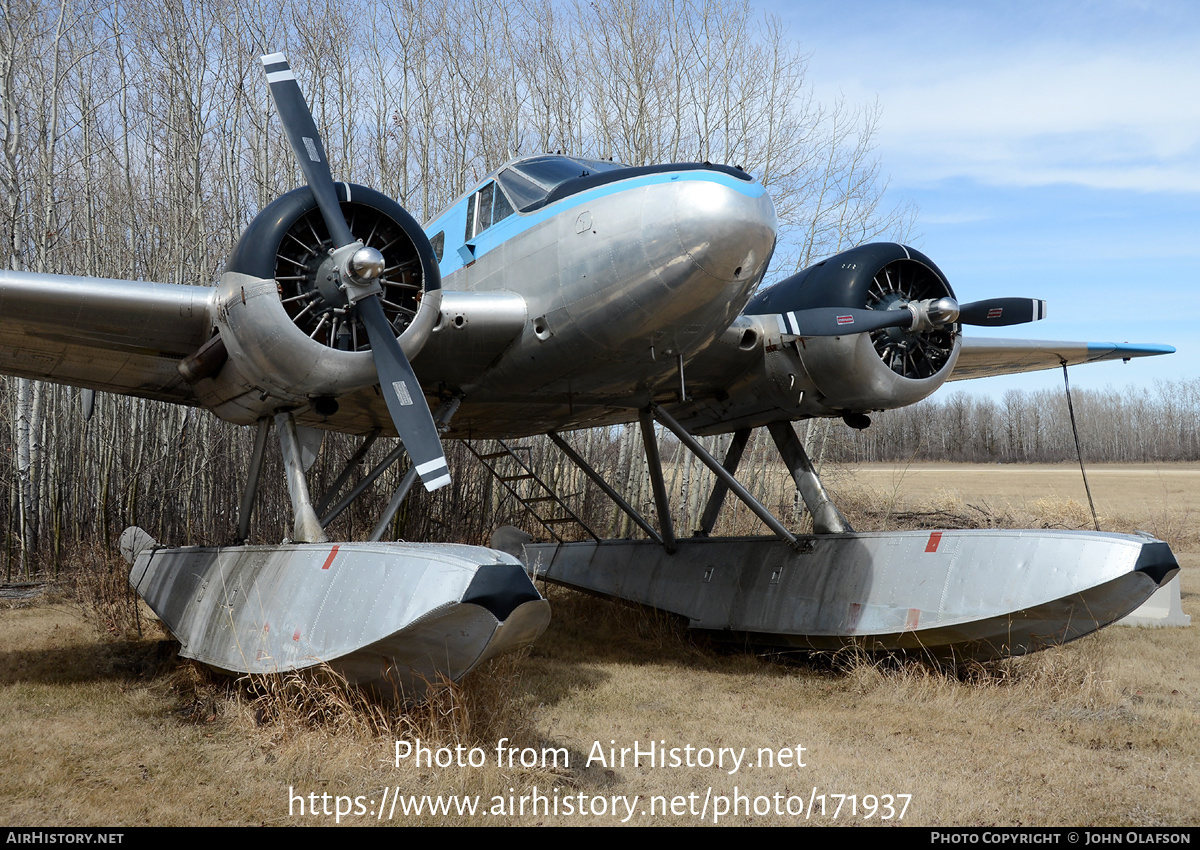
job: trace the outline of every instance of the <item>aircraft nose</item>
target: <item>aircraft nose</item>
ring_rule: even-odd
[[[679,180],[675,203],[675,225],[682,250],[702,270],[721,281],[744,281],[757,278],[764,271],[775,245],[777,230],[776,213],[770,197],[756,181],[738,185],[738,179],[722,175],[716,179]]]

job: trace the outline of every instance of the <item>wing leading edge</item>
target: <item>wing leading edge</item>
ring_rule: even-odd
[[[0,273],[0,373],[185,404],[197,404],[193,390],[180,376],[176,365],[206,341],[211,329],[208,306],[212,290],[206,287],[7,271]]]
[[[989,338],[964,338],[957,363],[949,381],[1020,373],[1058,368],[1063,366],[1114,360],[1120,360],[1174,353],[1176,349],[1171,345],[1097,342],[1079,342]]]

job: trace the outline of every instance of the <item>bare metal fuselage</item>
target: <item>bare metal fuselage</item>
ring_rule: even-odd
[[[457,264],[448,248],[441,320],[414,364],[426,385],[461,388],[465,400],[450,429],[453,435],[494,436],[561,430],[629,419],[653,397],[680,393],[682,364],[683,386],[729,380],[728,366],[714,374],[691,374],[688,366],[732,324],[764,275],[776,241],[776,212],[761,185],[708,171],[664,173],[569,197],[530,217],[516,215],[493,227],[477,247],[477,259],[468,265]],[[496,314],[505,314],[516,333],[503,350],[488,335],[497,335]],[[479,294],[495,295],[491,318],[483,318]]]

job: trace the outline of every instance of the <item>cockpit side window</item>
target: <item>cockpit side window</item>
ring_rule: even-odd
[[[497,187],[494,198],[493,211],[493,223],[499,223],[513,213],[513,209],[501,188]]]
[[[494,182],[490,182],[479,190],[477,194],[476,235],[492,225],[492,214],[493,198],[495,186]]]
[[[512,205],[494,181],[489,181],[474,194],[468,202],[465,235],[465,239],[470,240],[494,224],[498,223],[513,213]]]

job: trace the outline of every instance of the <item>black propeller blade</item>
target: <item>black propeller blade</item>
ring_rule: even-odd
[[[918,331],[927,330],[957,322],[967,325],[995,327],[1026,323],[1046,318],[1046,301],[1024,298],[1005,298],[987,299],[959,306],[951,297],[936,300],[907,302],[897,309],[879,310],[822,307],[792,311],[779,314],[787,333],[806,337],[839,336],[866,332],[895,327]]]
[[[961,305],[959,322],[969,325],[995,327],[1026,323],[1044,319],[1047,313],[1047,303],[1043,300],[1023,298],[997,298],[983,300]]]
[[[354,238],[342,215],[324,148],[310,111],[288,62],[281,52],[262,57],[269,87],[294,154],[319,207],[336,247],[343,247],[353,242]]]
[[[373,357],[380,380],[380,386],[392,417],[407,451],[426,489],[432,491],[451,482],[450,475],[438,432],[413,370],[395,339],[378,297],[368,297],[358,302],[357,309],[371,340]],[[376,340],[389,340],[391,345],[377,345]]]
[[[431,491],[451,482],[439,434],[412,368],[406,358],[380,303],[381,288],[376,279],[383,269],[383,257],[379,252],[356,241],[342,213],[322,142],[309,108],[283,53],[274,53],[262,57],[270,89],[292,148],[335,244],[334,253],[348,299],[366,328],[381,388],[397,431],[426,489]]]
[[[787,333],[808,337],[849,335],[868,332],[891,327],[909,327],[913,321],[913,314],[908,310],[876,310],[828,307],[799,310],[781,314]]]

